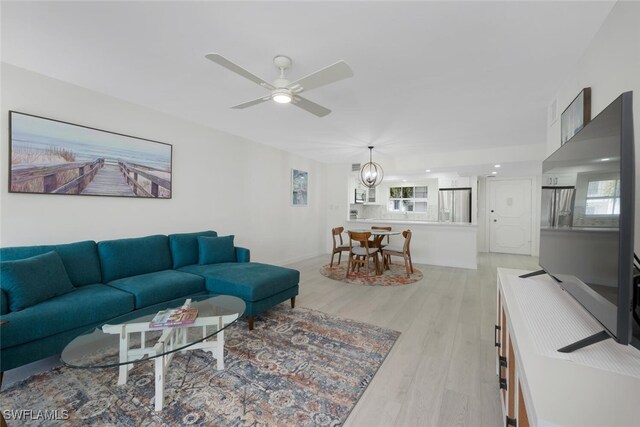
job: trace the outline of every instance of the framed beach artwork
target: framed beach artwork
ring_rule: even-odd
[[[565,143],[586,125],[591,119],[591,88],[589,87],[583,89],[578,95],[564,111],[561,115],[561,145]]]
[[[9,192],[17,193],[57,194],[168,199],[172,197],[172,145],[150,140],[22,113],[10,111],[9,129],[10,137]]]
[[[303,171],[295,169],[292,169],[291,188],[291,198],[293,206],[308,206],[308,172]]]

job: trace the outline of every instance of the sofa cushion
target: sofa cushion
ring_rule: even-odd
[[[197,264],[199,259],[199,254],[198,237],[202,236],[207,237],[216,237],[217,233],[214,231],[205,231],[201,232],[173,234],[168,236],[173,263],[173,270],[188,265]]]
[[[13,312],[21,310],[47,300],[55,296],[64,294],[74,289],[60,257],[56,252],[52,251],[44,254],[19,260],[0,262],[0,286],[8,297],[9,310]]]
[[[162,235],[154,235],[145,237],[102,241],[98,243],[98,251],[102,268],[102,282],[106,283],[115,280],[128,277],[165,270],[173,268],[169,246],[168,236]]]
[[[205,265],[186,266],[179,270],[200,275],[205,277],[207,290],[212,293],[225,294],[239,297],[246,301],[258,301],[297,285],[300,277],[298,270],[265,264],[247,262],[249,263],[224,263]]]
[[[0,345],[4,348],[32,341],[77,328],[90,325],[116,317],[133,310],[133,298],[130,294],[102,284],[93,284],[77,288],[71,292],[55,297],[36,305],[17,312],[12,312],[2,318],[9,322],[1,326]]]
[[[97,245],[95,241],[84,241],[70,244],[12,247],[0,248],[0,261],[6,261],[17,260],[31,257],[53,251],[57,252],[62,260],[68,275],[71,281],[74,286],[80,286],[97,283],[101,282],[101,278],[100,261],[98,256]]]
[[[232,262],[236,262],[236,257],[234,245],[234,235],[218,237],[198,237],[199,253],[199,264],[201,265],[221,263]]]
[[[204,278],[191,274],[174,270],[166,270],[157,272],[145,274],[124,278],[106,283],[107,284],[121,290],[128,292],[134,296],[136,309],[146,307],[151,305],[205,291]]]
[[[9,312],[8,305],[8,297],[5,292],[0,289],[0,315],[3,315],[8,313]]]
[[[239,247],[235,247],[235,250],[236,262],[243,263],[250,262],[250,250],[246,248]]]

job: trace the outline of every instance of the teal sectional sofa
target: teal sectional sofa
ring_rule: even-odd
[[[70,341],[90,328],[107,320],[135,310],[195,294],[224,294],[237,296],[245,301],[249,328],[253,330],[254,316],[289,299],[294,307],[300,274],[297,270],[265,264],[250,262],[250,250],[233,245],[233,236],[218,237],[215,231],[202,232],[152,236],[96,242],[88,241],[67,244],[0,248],[0,371],[6,371],[61,352]]]

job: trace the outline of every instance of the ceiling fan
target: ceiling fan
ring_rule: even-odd
[[[266,81],[218,54],[211,53],[204,56],[208,59],[258,84],[271,92],[270,94],[232,107],[234,109],[243,109],[271,100],[280,103],[290,103],[319,117],[323,117],[329,114],[330,110],[299,95],[300,93],[348,78],[353,76],[353,72],[347,63],[341,60],[320,70],[292,82],[285,78],[285,71],[291,67],[292,61],[289,57],[281,55],[274,57],[273,63],[280,71],[280,76],[271,83]]]

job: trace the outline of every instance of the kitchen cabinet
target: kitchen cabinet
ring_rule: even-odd
[[[355,202],[355,197],[356,191],[359,193],[363,192],[367,189],[360,181],[358,173],[352,173],[349,178],[348,184],[349,184],[348,192],[349,198],[349,204],[353,204],[357,202]],[[366,194],[363,202],[367,201]],[[357,203],[362,203],[361,201]]]
[[[378,197],[378,188],[366,188],[365,186],[366,195],[367,193],[367,198],[365,204],[376,205],[381,204],[381,202]]]
[[[564,175],[546,174],[543,175],[542,184],[544,186],[576,186],[576,175]]]
[[[449,188],[470,187],[470,181],[469,177],[460,177],[450,178],[439,178],[438,183],[439,188]]]

